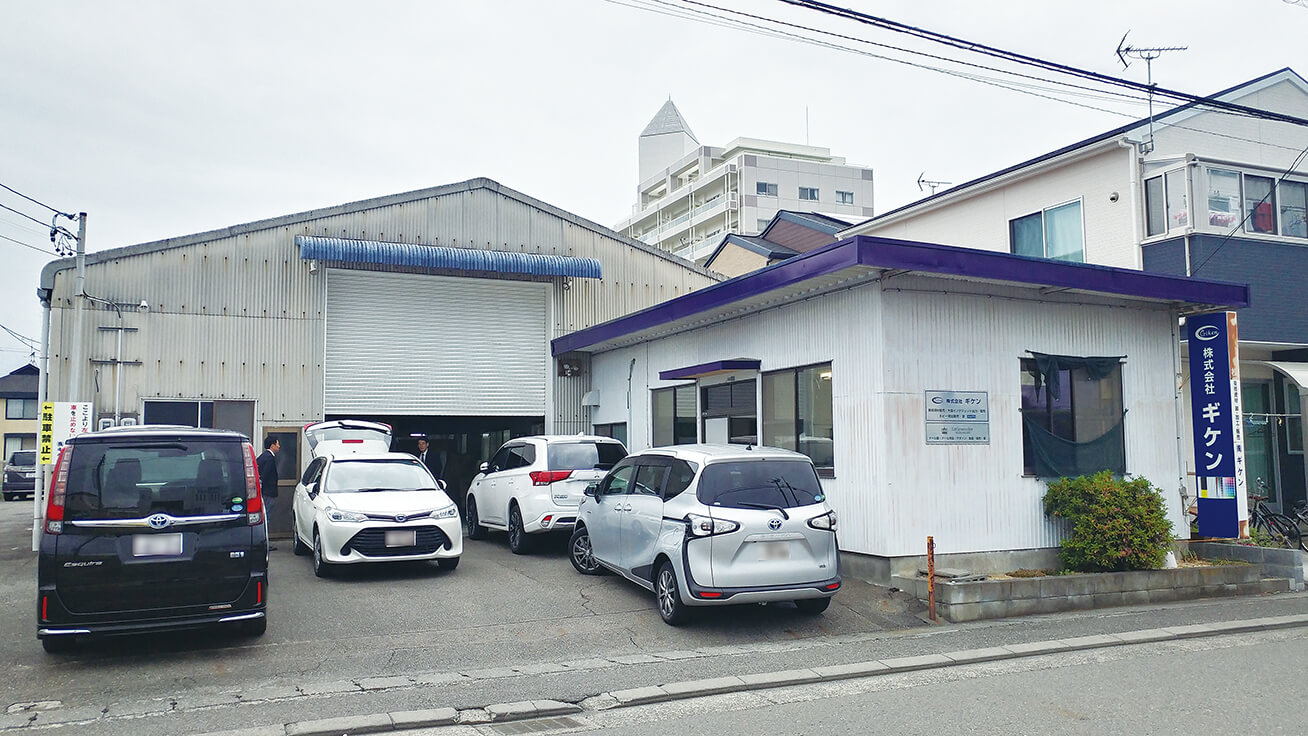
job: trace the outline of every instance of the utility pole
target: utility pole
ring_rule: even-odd
[[[82,212],[78,214],[79,222],[76,256],[77,261],[74,298],[76,302],[75,309],[74,336],[71,342],[71,378],[66,390],[65,397],[71,401],[80,402],[82,365],[85,361],[83,354],[83,341],[85,317],[84,299],[85,293],[84,285],[85,275],[85,252],[87,221],[87,212]]]

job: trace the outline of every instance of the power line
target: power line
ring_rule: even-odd
[[[813,0],[779,0],[780,2],[952,47],[1054,72],[1115,86],[1147,92],[1184,102],[1246,115],[1258,118],[1308,127],[1308,119],[1200,96],[1111,76],[989,46],[845,8],[841,8]]]
[[[35,349],[38,345],[36,340],[26,337],[18,333],[2,324],[0,324],[0,330],[2,330],[29,347]]]
[[[4,209],[21,216],[38,224],[44,226],[47,224],[38,219],[6,205],[0,204],[0,208]]]
[[[57,215],[61,215],[69,219],[75,219],[75,216],[61,211],[20,192],[0,182],[0,187],[13,193],[33,203],[52,211]]]
[[[2,239],[16,244],[45,254],[58,256],[58,253],[23,242],[0,234],[0,239]]]

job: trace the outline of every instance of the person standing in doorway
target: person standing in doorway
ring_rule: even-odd
[[[444,472],[443,462],[439,452],[431,448],[427,438],[423,437],[418,439],[418,458],[423,465],[429,470],[435,479],[441,480]]]
[[[257,459],[256,463],[261,487],[266,525],[271,522],[271,516],[278,494],[278,476],[276,456],[280,449],[280,441],[268,434],[264,441],[264,451]],[[277,550],[276,546],[269,545],[270,550]]]

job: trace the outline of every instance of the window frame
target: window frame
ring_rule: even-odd
[[[1041,255],[1028,257],[1038,257],[1047,260],[1074,263],[1087,263],[1085,249],[1086,243],[1084,197],[1078,197],[1073,199],[1064,201],[1021,216],[1009,219],[1010,253],[1019,255],[1015,236],[1014,227],[1015,223],[1037,216],[1040,217]],[[1078,209],[1079,228],[1079,247],[1080,259],[1061,258],[1049,256],[1048,213],[1068,207],[1076,205]]]
[[[767,403],[770,398],[766,386],[768,378],[790,375],[793,401],[791,408],[794,451],[807,456],[812,460],[820,478],[834,478],[836,468],[834,448],[835,423],[834,408],[834,360],[763,372],[759,378],[762,395],[759,408],[759,432],[761,441],[767,443],[766,430],[769,420]],[[799,382],[801,372],[809,370],[819,370],[824,368],[831,373],[833,385],[831,394],[832,440],[833,449],[831,465],[818,465],[812,456],[801,449],[801,426],[805,419],[800,412],[800,399]]]
[[[778,184],[773,182],[756,181],[756,194],[759,196],[778,197]]]
[[[655,389],[651,389],[649,393],[650,409],[650,436],[652,446],[668,446],[654,442],[658,436],[658,417],[655,408],[657,397],[666,392],[670,392],[672,399],[672,411],[671,446],[682,444],[693,444],[699,441],[699,410],[697,384],[693,382]],[[695,404],[694,412],[689,416],[681,416],[677,415],[678,399],[677,391],[691,391]],[[679,439],[677,431],[678,422],[684,420],[691,422],[695,427],[695,436],[682,435]]]
[[[1299,238],[1308,238],[1308,182],[1296,180],[1280,180],[1277,184],[1277,216],[1280,230],[1279,234],[1284,237]],[[1286,201],[1280,190],[1289,186],[1298,187],[1304,196],[1300,201],[1305,205],[1300,216],[1299,223],[1304,230],[1304,234],[1291,233],[1287,231],[1286,223],[1289,218],[1285,217]]]
[[[836,190],[836,204],[853,205],[855,204],[853,191],[848,191]]]
[[[798,186],[798,199],[801,201],[820,201],[820,188],[816,187],[812,187]],[[811,196],[805,196],[807,193],[811,193]]]
[[[1043,428],[1061,438],[1074,442],[1082,441],[1075,436],[1077,425],[1077,405],[1076,394],[1072,388],[1075,377],[1075,371],[1084,369],[1071,368],[1066,370],[1067,380],[1064,390],[1067,403],[1068,423],[1072,426],[1073,437],[1066,437],[1055,431],[1054,420],[1055,407],[1047,380],[1042,387],[1046,418]],[[1025,399],[1022,395],[1022,378],[1024,374],[1038,375],[1038,369],[1034,358],[1019,358],[1019,420],[1021,424],[1024,477],[1036,477],[1035,466],[1028,461],[1033,450],[1028,434],[1025,421],[1028,412],[1024,407]],[[1116,369],[1119,409],[1125,413],[1125,391],[1124,362],[1119,362]],[[1126,439],[1123,431],[1122,442],[1123,474],[1126,474]]]
[[[39,415],[40,402],[36,399],[20,398],[6,398],[5,419],[11,421],[33,421],[37,419]],[[18,407],[20,407],[16,417],[13,413],[13,409],[16,403]],[[26,416],[29,412],[29,406],[31,416]]]

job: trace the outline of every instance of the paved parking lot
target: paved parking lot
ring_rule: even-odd
[[[919,626],[916,602],[851,579],[825,615],[808,618],[787,605],[733,607],[703,612],[686,628],[667,627],[655,613],[651,594],[617,577],[581,577],[569,566],[563,537],[547,539],[532,556],[513,556],[498,533],[485,542],[468,542],[459,569],[443,573],[430,564],[355,565],[329,581],[314,577],[309,558],[293,556],[289,540],[280,540],[271,560],[270,623],[267,635],[255,640],[209,631],[121,638],[83,647],[69,655],[45,655],[35,637],[35,555],[30,550],[30,502],[12,502],[0,507],[0,609],[0,658],[11,663],[3,705],[55,699],[69,703],[129,701],[178,693],[247,691],[428,672],[454,672],[569,661],[653,651],[691,650],[718,645],[787,641]]]

